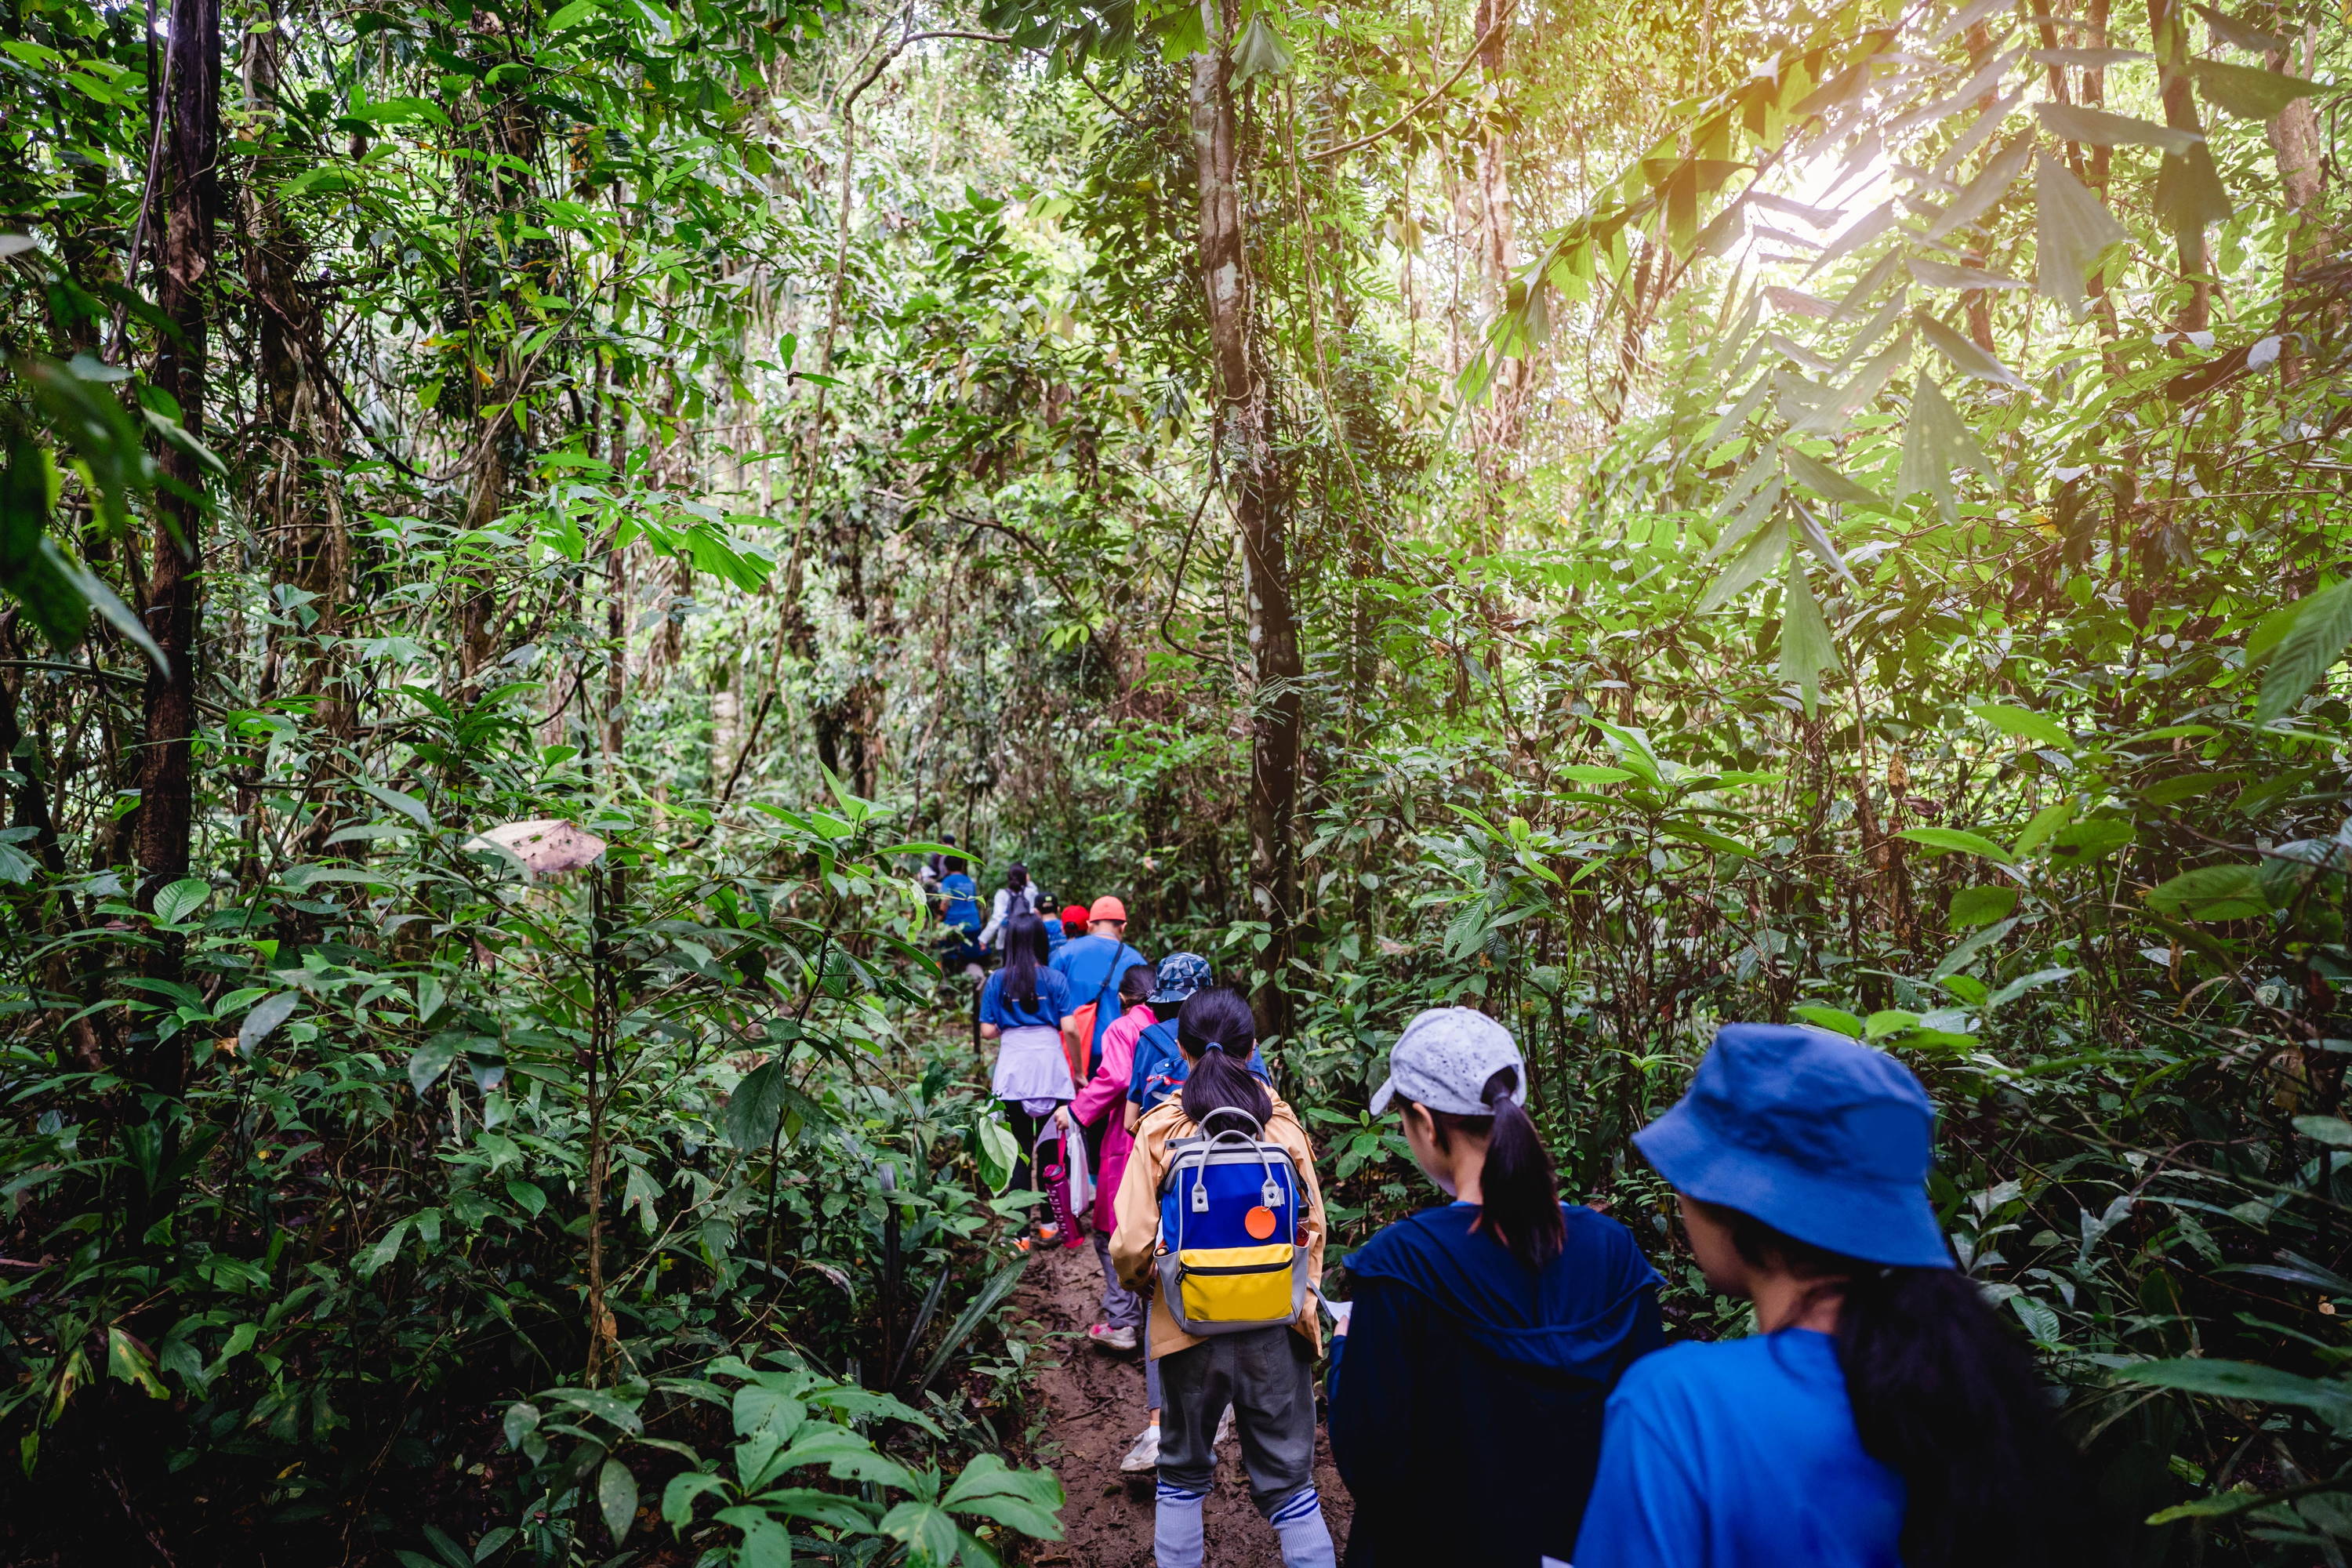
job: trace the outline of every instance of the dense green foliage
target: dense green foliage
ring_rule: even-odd
[[[2342,18],[2312,0],[1945,7],[1056,5],[743,9],[630,1],[222,12],[218,103],[189,102],[206,10],[16,0],[0,26],[0,266],[9,269],[0,561],[8,1033],[0,1084],[0,1420],[14,1445],[10,1552],[483,1562],[655,1552],[948,1563],[1053,1531],[1051,1479],[1003,1465],[1027,1358],[977,1061],[930,963],[904,846],[951,832],[1062,894],[1122,893],[1148,952],[1192,944],[1258,986],[1286,1088],[1325,1135],[1343,1243],[1418,1198],[1400,1143],[1361,1112],[1386,1041],[1418,1006],[1473,999],[1518,1029],[1566,1179],[1672,1257],[1664,1192],[1626,1151],[1725,1018],[1800,1018],[1879,1042],[1921,1071],[1947,1117],[1936,1193],[1964,1262],[2041,1348],[2134,1562],[2340,1563],[2352,1549],[2352,1123],[2342,1119],[2352,952],[2352,720],[2335,668],[2352,633]],[[486,831],[557,818],[599,841],[572,871],[534,874]],[[1678,1324],[1732,1332],[1740,1315],[1669,1263]]]

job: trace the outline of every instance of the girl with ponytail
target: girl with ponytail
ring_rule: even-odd
[[[1205,1552],[1203,1505],[1213,1477],[1219,1416],[1230,1409],[1241,1432],[1242,1458],[1254,1502],[1277,1531],[1284,1568],[1336,1568],[1334,1552],[1313,1474],[1316,1419],[1312,1364],[1320,1346],[1317,1304],[1327,1222],[1308,1140],[1296,1114],[1250,1069],[1258,1031],[1248,1000],[1231,987],[1212,984],[1191,993],[1177,1016],[1177,1037],[1188,1069],[1180,1092],[1143,1114],[1120,1182],[1110,1254],[1127,1284],[1149,1295],[1155,1291],[1161,1189],[1171,1163],[1171,1140],[1234,1131],[1279,1145],[1289,1158],[1307,1205],[1300,1234],[1307,1250],[1309,1289],[1296,1321],[1199,1337],[1183,1332],[1157,1300],[1150,1310],[1148,1354],[1160,1372],[1161,1406],[1154,1547],[1155,1568],[1202,1568]]]
[[[1523,1105],[1525,1063],[1507,1029],[1471,1008],[1425,1010],[1408,1024],[1391,1055],[1390,1075],[1370,1101],[1376,1116],[1395,1104],[1404,1138],[1424,1174],[1452,1201],[1388,1226],[1347,1259],[1353,1289],[1332,1353],[1328,1425],[1333,1456],[1357,1505],[1347,1559],[1349,1568],[1454,1563],[1534,1568],[1541,1558],[1568,1558],[1599,1458],[1604,1400],[1628,1364],[1661,1342],[1655,1275],[1622,1226],[1588,1208],[1559,1203],[1551,1160]]]
[[[1797,1026],[1732,1025],[1721,1029],[1683,1101],[1633,1138],[1638,1148],[1675,1188],[1696,1261],[1714,1289],[1753,1300],[1759,1333],[1739,1341],[1677,1346],[1635,1367],[1610,1402],[1602,1465],[1573,1561],[1578,1568],[1757,1568],[1796,1561],[1829,1568],[2062,1568],[2097,1564],[2108,1557],[2093,1532],[2077,1463],[2024,1346],[1956,1268],[1926,1194],[1934,1111],[1916,1078],[1889,1056],[1840,1037]]]

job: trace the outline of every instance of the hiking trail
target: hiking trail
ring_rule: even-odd
[[[1055,1247],[1032,1268],[1015,1300],[1014,1314],[1046,1331],[1032,1384],[1045,1416],[1032,1458],[1055,1470],[1068,1500],[1060,1515],[1066,1537],[1061,1543],[1038,1543],[1028,1562],[1062,1568],[1151,1568],[1155,1474],[1123,1475],[1118,1466],[1145,1422],[1141,1352],[1109,1353],[1087,1342],[1085,1330],[1099,1317],[1100,1275],[1091,1248]],[[1250,1502],[1236,1437],[1220,1445],[1214,1487],[1206,1505],[1207,1568],[1281,1568],[1276,1537]],[[1353,1507],[1328,1455],[1328,1438],[1318,1425],[1316,1482],[1335,1544],[1344,1552]]]

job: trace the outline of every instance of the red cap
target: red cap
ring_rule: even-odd
[[[1128,917],[1123,902],[1118,898],[1108,895],[1096,899],[1087,913],[1088,921],[1112,921],[1124,922]]]
[[[1080,927],[1086,924],[1087,911],[1084,906],[1073,904],[1063,909],[1059,916],[1066,929],[1070,928]]]

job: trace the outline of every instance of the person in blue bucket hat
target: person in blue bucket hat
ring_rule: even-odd
[[[1956,1268],[1927,1192],[1936,1110],[1916,1076],[1886,1053],[1804,1026],[1733,1023],[1721,1028],[1682,1100],[1633,1139],[1676,1193],[1693,1255],[1713,1289],[1753,1301],[1758,1332],[1739,1341],[1675,1345],[1633,1365],[1607,1404],[1601,1463],[1574,1553],[1574,1568],[1934,1568],[1989,1563],[2024,1568],[2099,1563],[2077,1461],[2025,1346]]]

